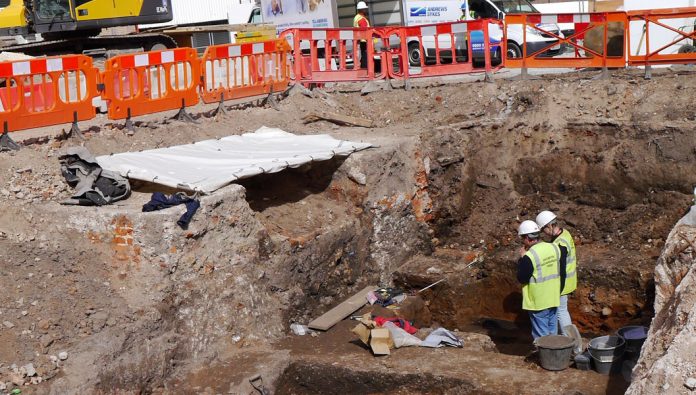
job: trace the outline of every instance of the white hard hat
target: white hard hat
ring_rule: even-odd
[[[520,236],[538,234],[540,231],[540,229],[534,221],[528,220],[526,220],[521,223],[519,227],[518,234]]]
[[[365,1],[359,1],[357,4],[357,10],[368,9],[368,7]]]
[[[536,220],[536,224],[537,224],[539,228],[543,228],[556,219],[557,217],[553,212],[549,211],[542,211],[537,215]]]

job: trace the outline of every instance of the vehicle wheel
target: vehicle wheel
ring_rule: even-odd
[[[510,59],[514,59],[521,58],[522,56],[522,51],[520,47],[520,46],[513,42],[509,41],[508,40],[507,51],[507,58]]]
[[[162,51],[168,49],[166,45],[162,43],[156,43],[152,45],[151,45],[148,51]]]
[[[678,54],[679,53],[681,54],[692,53],[696,53],[696,46],[687,44],[686,44],[679,48]]]
[[[421,56],[422,56],[419,43],[417,42],[412,42],[408,44],[408,53],[409,65],[413,67],[417,67],[421,66]]]

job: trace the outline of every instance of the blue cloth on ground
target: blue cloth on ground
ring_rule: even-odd
[[[187,210],[176,223],[183,229],[187,229],[190,222],[200,206],[200,202],[195,198],[187,196],[183,193],[179,193],[171,195],[167,195],[160,192],[154,192],[150,201],[143,206],[142,211],[144,212],[148,212],[160,210],[176,206],[181,204],[185,205]]]

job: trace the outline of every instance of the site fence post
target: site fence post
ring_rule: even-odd
[[[522,53],[522,66],[520,78],[522,80],[528,79],[527,58],[527,31],[528,19],[526,15],[523,18],[524,22],[522,28],[522,49],[521,47]]]
[[[491,49],[490,43],[489,28],[489,22],[486,18],[483,22],[484,44],[484,49],[485,53],[484,55],[485,71],[484,82],[493,83],[490,48]],[[452,47],[454,48],[454,44]],[[454,52],[453,55],[454,58]]]
[[[651,73],[650,56],[650,21],[646,12],[643,16],[645,23],[645,41],[646,45],[645,50],[645,72],[644,79],[649,80],[651,79]]]
[[[599,77],[601,79],[606,79],[609,77],[609,73],[607,65],[608,51],[608,43],[609,39],[608,34],[608,18],[606,13],[603,19],[603,53],[602,62],[603,64],[601,73]]]

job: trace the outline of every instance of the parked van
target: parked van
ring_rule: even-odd
[[[464,0],[459,6],[462,17],[467,20],[490,18],[494,19],[503,20],[508,13],[540,13],[528,0]],[[523,53],[522,49],[523,37],[522,25],[512,25],[507,27],[507,50],[506,57],[511,58],[520,58]],[[558,41],[555,37],[540,32],[528,26],[526,33],[526,47],[527,53],[533,53]],[[499,64],[501,56],[501,42],[503,38],[503,32],[499,24],[489,24],[489,31],[492,61]],[[472,35],[472,47],[474,60],[482,63],[484,56],[483,34],[475,31]],[[467,51],[466,34],[455,35],[455,52],[457,57],[465,60],[468,56]],[[417,40],[412,40],[409,44],[409,60],[411,65],[420,64],[420,50]],[[452,40],[447,36],[439,36],[437,46],[441,49],[440,57],[451,56],[451,52],[441,50],[450,50]],[[423,43],[427,63],[435,60],[435,50],[434,39],[430,38]],[[539,28],[563,38],[564,36],[557,24],[538,24]],[[543,56],[554,56],[560,54],[563,48],[559,44],[545,52]]]

